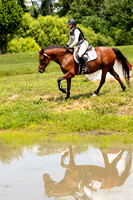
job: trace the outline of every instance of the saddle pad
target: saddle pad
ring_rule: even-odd
[[[92,49],[93,50],[86,51],[86,54],[85,52],[84,57],[86,57],[87,61],[88,62],[92,61],[96,59],[97,59],[97,54],[93,46]],[[79,62],[79,61],[76,56],[76,52],[74,51],[73,55],[74,59],[78,64]]]

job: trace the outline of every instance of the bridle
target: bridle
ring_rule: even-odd
[[[57,59],[52,59],[48,57],[48,55],[44,53],[45,54],[41,54],[45,56],[44,57],[42,63],[44,66],[45,67],[40,67],[40,63],[39,65],[39,69],[44,71],[47,66],[51,64],[51,63],[56,61],[58,58],[63,56],[67,51],[65,52],[59,56],[57,57],[55,58]],[[45,57],[49,59],[49,62],[46,66],[45,62]]]
[[[47,65],[45,63],[45,58],[46,56],[49,60],[48,66],[52,60],[53,59],[51,59],[46,55],[48,54],[43,53],[45,54],[41,54],[45,56],[44,57],[42,63],[44,66],[45,67],[40,67],[40,63],[39,65],[39,69],[44,71]]]

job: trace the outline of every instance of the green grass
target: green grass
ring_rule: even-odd
[[[30,52],[26,53],[22,53],[10,54],[5,54],[0,56],[0,77],[5,76],[15,75],[24,74],[28,74],[35,73],[37,70],[36,65],[38,57],[38,53],[36,52]]]
[[[131,133],[128,137],[126,134],[111,134],[111,135],[99,133],[95,134],[88,134],[68,133],[70,134],[62,133],[58,132],[58,134],[56,134],[49,132],[49,135],[48,133],[38,129],[38,131],[34,132],[33,131],[33,130],[29,128],[26,133],[25,129],[13,130],[9,130],[0,132],[1,143],[3,142],[9,145],[10,144],[13,148],[17,148],[17,147],[26,145],[26,146],[30,145],[39,144],[45,142],[45,143],[49,142],[56,143],[61,143],[68,145],[80,144],[81,145],[85,144],[90,145],[88,144],[101,148],[108,148],[119,147],[117,146],[124,148],[131,146],[131,145],[133,141],[131,140],[132,136]]]
[[[38,60],[39,56],[37,51],[35,52],[27,52],[11,54],[6,54],[0,55],[0,77],[7,76],[17,75],[30,74],[37,73],[38,71]],[[55,72],[60,70],[59,66],[58,65],[54,63],[54,65],[52,64],[50,67],[50,71],[48,68],[47,72],[55,70]],[[52,66],[54,66],[54,69],[53,68]]]
[[[48,67],[45,73],[41,74],[37,73],[38,59],[38,52],[30,52],[26,53],[12,54],[0,55],[0,75],[1,79],[0,90],[0,136],[1,140],[16,146],[20,144],[31,144],[36,142],[40,142],[48,140],[64,141],[80,142],[84,141],[85,142],[96,143],[104,147],[116,142],[125,144],[133,142],[133,82],[131,82],[131,88],[127,88],[125,92],[122,92],[120,86],[117,82],[106,82],[97,97],[92,97],[93,92],[95,91],[99,84],[100,83],[89,82],[85,80],[84,76],[77,76],[72,80],[71,97],[67,102],[64,99],[65,95],[58,90],[57,84],[57,80],[62,74],[58,65],[53,63]],[[129,61],[132,62],[133,45],[128,47],[120,47],[126,54]],[[62,80],[63,87],[66,87],[66,82]]]
[[[124,55],[133,66],[133,46],[131,45],[129,46],[118,46],[117,48],[121,50]]]

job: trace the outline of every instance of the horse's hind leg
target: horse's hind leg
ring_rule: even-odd
[[[106,74],[107,74],[107,70],[102,70],[102,74],[100,84],[98,88],[94,93],[93,96],[96,96],[99,92],[102,86],[105,82]]]
[[[115,72],[113,68],[112,67],[109,71],[110,74],[118,81],[121,86],[122,90],[125,91],[126,87],[121,80],[118,74]]]

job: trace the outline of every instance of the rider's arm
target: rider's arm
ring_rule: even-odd
[[[69,46],[72,42],[73,40],[71,35],[68,42],[67,41],[67,46]]]
[[[72,48],[73,47],[78,43],[80,32],[78,29],[75,29],[74,34],[75,38],[73,43],[68,47]]]

